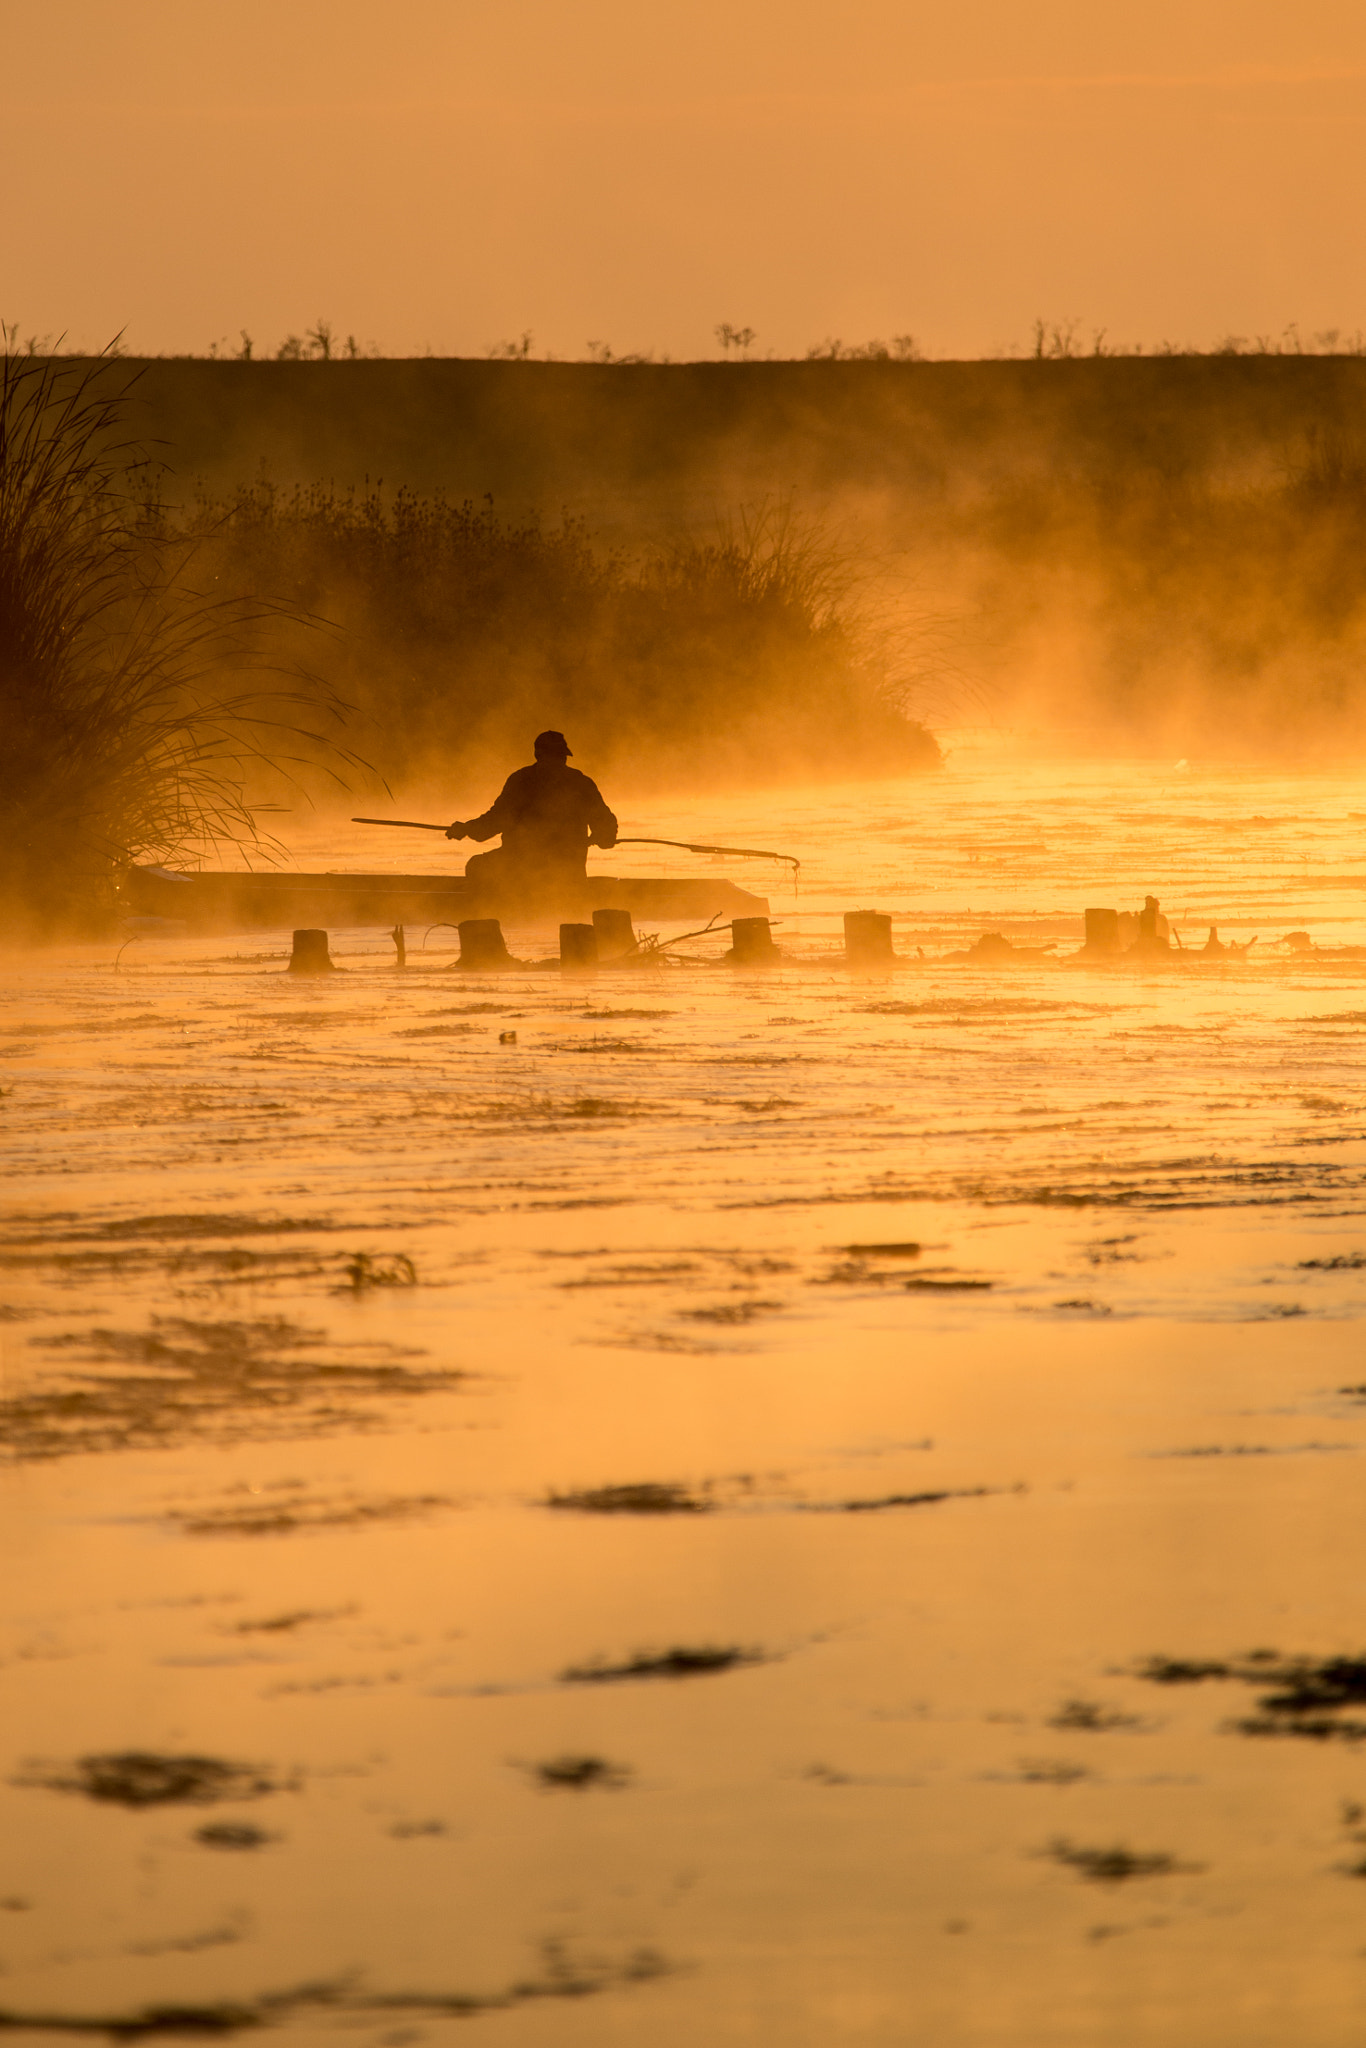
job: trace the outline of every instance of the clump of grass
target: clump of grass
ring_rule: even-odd
[[[355,1404],[451,1389],[465,1377],[456,1370],[415,1368],[417,1353],[381,1341],[330,1345],[324,1334],[281,1317],[205,1322],[179,1317],[154,1317],[146,1330],[97,1329],[38,1341],[58,1365],[57,1375],[0,1400],[0,1450],[22,1460],[160,1444],[192,1437],[237,1438],[354,1426],[364,1411]]]
[[[1055,1838],[1042,1853],[1052,1860],[1076,1871],[1085,1881],[1114,1886],[1138,1878],[1163,1876],[1196,1872],[1201,1866],[1181,1862],[1167,1852],[1135,1852],[1119,1844],[1102,1848],[1075,1845],[1064,1838]]]
[[[400,1253],[376,1255],[361,1252],[354,1255],[344,1268],[354,1292],[359,1293],[375,1288],[394,1287],[410,1287],[418,1284],[414,1261],[407,1255]]]
[[[194,1839],[206,1847],[231,1851],[251,1851],[266,1845],[275,1838],[266,1831],[245,1823],[222,1821],[208,1824],[196,1830]]]
[[[265,1796],[283,1789],[280,1781],[258,1766],[198,1755],[130,1751],[87,1755],[70,1764],[32,1765],[14,1781],[24,1786],[78,1794],[94,1801],[137,1809],[173,1804],[201,1805]]]
[[[1048,1721],[1048,1725],[1059,1730],[1090,1733],[1112,1732],[1123,1729],[1135,1730],[1143,1726],[1141,1719],[1100,1702],[1079,1698],[1071,1698],[1064,1701]]]
[[[680,1678],[714,1674],[768,1661],[763,1652],[753,1649],[707,1645],[703,1646],[676,1646],[663,1652],[637,1651],[629,1658],[616,1664],[603,1659],[568,1668],[560,1675],[565,1683],[607,1683],[637,1679]]]
[[[581,1513],[655,1515],[709,1512],[715,1505],[710,1499],[690,1493],[686,1487],[677,1483],[640,1482],[549,1493],[545,1504],[550,1508]]]
[[[854,1498],[834,1502],[801,1504],[802,1511],[809,1512],[854,1514],[939,1504],[949,1500],[987,1497],[1002,1490],[998,1488],[978,1487],[969,1489],[930,1490],[911,1493],[896,1493],[878,1497]]]
[[[1344,1709],[1366,1703],[1366,1656],[1284,1657],[1272,1649],[1259,1649],[1235,1659],[1198,1660],[1151,1657],[1137,1667],[1137,1675],[1152,1682],[1169,1685],[1222,1681],[1264,1688],[1255,1713],[1231,1722],[1232,1731],[1251,1737],[1283,1737],[1355,1744],[1366,1740],[1366,1719],[1345,1714]]]
[[[91,362],[14,354],[6,331],[0,339],[0,677],[4,695],[6,760],[0,809],[0,903],[18,926],[97,915],[119,866],[135,860],[180,860],[206,844],[257,842],[257,814],[245,791],[249,770],[328,746],[318,723],[338,720],[341,704],[321,684],[298,673],[267,682],[251,636],[283,608],[245,593],[208,598],[191,586],[193,554],[166,526],[137,453],[121,436],[130,382],[110,354]]]
[[[661,783],[676,775],[678,760],[705,744],[708,775],[774,781],[814,767],[881,773],[937,763],[939,748],[908,711],[917,686],[916,654],[880,625],[833,536],[781,506],[740,515],[714,537],[646,547],[634,557],[604,550],[581,522],[504,518],[492,504],[318,485],[289,492],[258,482],[223,502],[201,505],[192,527],[225,591],[280,590],[308,614],[324,614],[347,629],[334,671],[390,777],[420,773],[429,761],[504,764],[551,715],[597,772],[629,767],[637,787],[654,762]]]
[[[596,1755],[567,1753],[540,1762],[531,1767],[535,1779],[543,1788],[559,1790],[619,1789],[626,1784],[630,1776],[628,1769]]]

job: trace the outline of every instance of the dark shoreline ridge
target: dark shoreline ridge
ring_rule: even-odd
[[[796,362],[603,365],[432,358],[307,362],[121,357],[120,366],[137,376],[129,425],[158,447],[177,479],[223,490],[266,472],[277,485],[376,481],[455,497],[493,494],[502,506],[585,509],[613,504],[650,517],[713,518],[717,508],[780,489],[818,496],[871,489],[930,503],[955,495],[978,468],[986,481],[1062,466],[1078,480],[1095,469],[1207,480],[1217,474],[1280,475],[1311,440],[1366,432],[1366,359],[1356,357],[1215,355],[947,362]]]

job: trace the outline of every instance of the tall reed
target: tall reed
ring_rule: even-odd
[[[258,817],[246,789],[255,768],[330,754],[338,767],[339,699],[309,675],[272,668],[256,648],[257,632],[289,607],[243,594],[212,598],[193,588],[195,551],[169,529],[156,504],[150,467],[124,435],[131,375],[111,354],[95,361],[0,354],[0,691],[7,759],[0,783],[0,913],[9,927],[90,921],[108,903],[113,874],[125,862],[179,860],[219,845],[263,846]]]

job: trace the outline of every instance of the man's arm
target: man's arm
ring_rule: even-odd
[[[588,816],[589,832],[589,843],[608,851],[615,846],[618,832],[618,820],[607,806],[596,786],[590,781],[589,785],[592,801]]]
[[[514,807],[510,794],[514,778],[509,777],[493,806],[481,816],[468,821],[455,821],[447,829],[445,837],[454,840],[469,838],[481,842],[500,834],[513,819]]]

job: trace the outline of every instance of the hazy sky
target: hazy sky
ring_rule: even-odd
[[[536,353],[582,356],[587,344],[712,355],[718,321],[758,330],[757,352],[801,353],[811,342],[913,333],[930,354],[979,354],[1026,343],[1036,315],[1144,343],[1366,327],[1366,6],[1356,0],[774,0],[82,0],[0,0],[6,199],[0,221],[0,314],[27,335],[65,329],[74,344],[100,343],[124,328],[130,349],[199,351],[246,326],[262,353],[321,317],[386,351],[471,353],[531,329]]]

